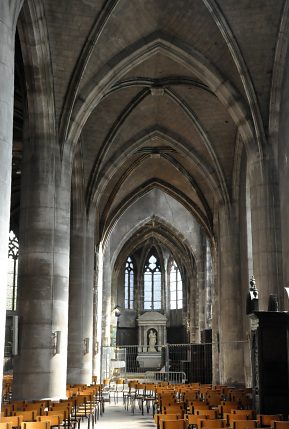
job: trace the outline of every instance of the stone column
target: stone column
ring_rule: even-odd
[[[219,271],[219,327],[220,349],[220,371],[221,383],[228,384],[244,384],[243,356],[243,333],[241,307],[240,258],[238,224],[233,206],[229,214],[225,207],[219,209],[218,265]]]
[[[221,384],[220,367],[220,350],[219,339],[220,335],[219,331],[220,327],[220,295],[219,297],[220,289],[220,273],[218,255],[218,250],[216,246],[212,246],[212,268],[214,276],[212,280],[213,285],[212,290],[212,318],[211,322],[212,334],[212,384]],[[216,228],[219,229],[217,225],[216,224]]]
[[[252,237],[253,259],[253,271],[259,293],[259,309],[264,311],[268,309],[269,294],[276,294],[281,302],[284,294],[278,288],[282,286],[280,256],[280,236],[279,205],[277,180],[274,170],[273,162],[269,159],[251,161],[248,166],[251,201],[251,215]]]
[[[98,382],[102,382],[102,367],[104,364],[104,359],[102,358],[103,350],[102,320],[102,311],[103,279],[103,252],[102,245],[101,242],[98,246],[96,255],[97,259],[96,266],[97,264],[97,283],[95,286],[97,289],[97,299],[94,316],[95,320],[95,340],[97,344],[98,348],[94,360],[94,364],[93,375],[97,377]]]
[[[0,389],[2,392],[3,362],[4,345],[5,337],[6,307],[7,264],[8,260],[9,226],[10,216],[11,181],[12,165],[12,145],[13,123],[14,80],[14,66],[15,34],[16,24],[22,1],[13,0],[0,2],[0,191],[1,199],[0,222],[0,267],[1,289],[0,312],[0,348],[1,352],[0,365]],[[0,394],[0,406],[2,396]]]
[[[14,399],[36,400],[44,398],[66,398],[67,348],[68,316],[68,297],[70,234],[70,202],[71,168],[69,159],[60,161],[59,154],[60,150],[59,145],[54,135],[45,135],[43,131],[36,126],[33,135],[28,135],[24,145],[22,169],[20,226],[18,294],[18,305],[20,320],[20,346],[19,355],[15,360],[13,393]]]
[[[92,375],[96,377],[98,383],[100,382],[99,363],[99,348],[100,348],[98,340],[98,319],[97,315],[98,311],[98,251],[97,253],[94,245],[94,262],[93,285],[93,352]]]
[[[110,249],[108,245],[107,245],[104,251],[103,266],[103,281],[102,304],[102,327],[103,337],[105,340],[105,345],[110,347],[111,343],[111,317],[112,313],[111,302],[111,276],[110,253]]]
[[[69,313],[68,346],[67,382],[71,384],[90,384],[92,380],[93,338],[93,281],[94,243],[93,230],[87,223],[85,213],[80,213],[80,217],[74,215],[71,235],[69,297]]]
[[[202,242],[202,248],[199,257],[199,261],[197,261],[197,278],[198,300],[198,307],[199,311],[198,324],[198,338],[200,342],[201,336],[201,332],[205,329],[206,325],[206,245],[205,240],[203,236],[201,236]]]

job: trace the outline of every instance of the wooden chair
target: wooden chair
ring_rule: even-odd
[[[232,427],[232,421],[241,420],[248,420],[250,415],[251,414],[242,414],[224,413],[224,418],[227,422],[227,425],[231,427]]]
[[[238,408],[238,404],[236,403],[222,403],[216,408],[218,408],[218,412],[220,417],[223,418],[224,414],[227,413],[227,414],[232,412],[231,411],[234,409],[236,410]]]
[[[236,402],[241,406],[244,408],[248,408],[251,404],[252,400],[249,395],[247,390],[245,389],[241,390],[234,390],[230,393],[230,397],[231,401]]]
[[[198,426],[199,428],[208,429],[213,428],[211,429],[220,428],[225,428],[226,426],[226,421],[222,419],[199,419]]]
[[[56,427],[59,429],[60,429],[60,425],[61,427],[62,420],[60,420],[60,416],[58,415],[53,415],[47,416],[49,415],[46,415],[42,416],[37,416],[37,421],[40,422],[49,422],[50,426],[50,428],[52,427]]]
[[[282,419],[282,415],[278,414],[270,415],[258,414],[257,416],[258,426],[263,427],[271,427],[273,421],[281,421]]]
[[[289,429],[289,421],[272,421],[271,424],[271,428],[274,429]]]
[[[230,425],[233,429],[252,429],[257,428],[257,424],[258,424],[257,420],[251,420],[247,419],[249,420],[232,420],[232,421]]]
[[[195,409],[202,409],[206,410],[210,409],[209,405],[202,401],[193,401],[193,403],[192,403]]]
[[[201,416],[202,416],[203,420],[204,418],[209,419],[217,419],[218,415],[218,414],[217,410],[207,409],[196,409],[194,414]]]
[[[184,405],[176,403],[176,404],[165,406],[162,409],[162,414],[174,414],[174,413],[178,414],[182,414],[182,417],[185,413]]]
[[[31,410],[27,411],[16,411],[12,414],[15,416],[22,416],[23,420],[23,422],[35,422],[35,418],[37,414],[38,413],[34,410]]]
[[[211,407],[215,407],[219,405],[223,397],[221,391],[215,390],[209,390],[205,396],[205,402]]]
[[[124,379],[120,378],[118,378],[117,380],[116,378],[113,388],[110,389],[110,392],[113,393],[114,398],[114,402],[117,403],[120,395],[122,396],[124,391],[124,387],[125,383]]]
[[[62,421],[63,423],[68,417],[66,411],[67,410],[60,412],[62,411],[55,410],[51,410],[49,411],[45,411],[45,414],[42,416],[37,416],[39,417],[43,417],[47,416],[48,417],[52,416],[56,416],[58,417],[60,421],[60,425],[62,425]]]
[[[154,403],[156,398],[155,388],[155,384],[153,383],[145,383],[145,387],[143,395],[143,402],[147,411],[148,414],[150,410],[151,405],[152,407]]]
[[[60,422],[60,426],[68,427],[70,428],[71,427],[75,428],[76,424],[77,422],[78,424],[78,420],[72,419],[71,420],[71,416],[66,409],[61,411],[59,410],[48,410],[50,411],[45,411],[45,413],[43,417],[46,416],[50,417],[51,416],[56,416],[59,418]]]
[[[80,395],[75,398],[75,404],[74,411],[73,415],[75,420],[78,420],[79,425],[80,424],[80,420],[84,421],[84,418],[86,418],[88,423],[88,428],[90,428],[90,424],[92,421],[92,425],[94,425],[96,414],[98,412],[95,406],[92,395]]]
[[[184,418],[186,422],[186,426],[189,428],[193,428],[192,427],[200,425],[199,424],[200,416],[192,414],[186,414],[185,413]]]
[[[13,404],[2,404],[2,408],[1,415],[4,416],[10,416],[14,410]]]
[[[182,414],[159,414],[154,416],[154,420],[157,426],[157,428],[160,428],[161,421],[168,420],[178,420],[183,418]]]
[[[5,422],[0,422],[0,429],[12,429],[12,427],[11,423]]]
[[[160,423],[160,429],[184,429],[186,428],[186,424],[184,419],[180,419],[176,420],[162,420]]]
[[[123,391],[123,401],[125,409],[129,410],[128,409],[128,408],[132,403],[132,401],[136,393],[136,389],[138,384],[138,381],[136,380],[130,380],[128,383],[128,389]]]
[[[35,415],[43,415],[45,407],[45,403],[40,402],[38,403],[27,403],[23,409],[23,411],[34,411],[35,413]]]
[[[246,416],[246,418],[250,419],[254,419],[256,415],[254,410],[244,409],[246,410],[238,409],[232,409],[231,412],[231,414],[242,415]]]
[[[20,428],[21,424],[23,421],[23,420],[22,416],[9,416],[7,417],[1,417],[0,421],[4,423],[11,423],[12,428]]]
[[[135,388],[134,395],[132,395],[131,400],[131,410],[133,414],[135,411],[136,406],[138,406],[138,407],[141,412],[143,416],[144,412],[144,398],[145,388],[144,384],[140,383],[135,384]]]
[[[55,403],[51,404],[50,409],[43,414],[49,415],[56,414],[64,414],[64,420],[67,426],[69,426],[73,424],[76,425],[80,426],[80,418],[76,418],[75,415],[74,403],[70,401],[63,401],[65,402]]]
[[[11,404],[13,408],[13,411],[24,410],[26,403],[25,401],[13,401]]]
[[[195,389],[197,390],[189,390],[184,392],[183,395],[183,400],[186,402],[190,402],[197,401],[199,398],[199,390]]]
[[[50,429],[50,425],[49,422],[45,421],[46,422],[25,422],[21,423],[21,429]]]

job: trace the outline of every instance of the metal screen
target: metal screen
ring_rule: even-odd
[[[151,374],[174,374],[178,374],[178,382],[189,381],[194,381],[204,383],[210,383],[212,379],[212,344],[183,344],[158,346],[158,349],[161,353],[160,367],[156,368],[140,367],[138,360],[137,361],[139,347],[136,345],[113,347],[102,347],[102,379],[107,378],[111,378],[120,376],[126,378],[134,377],[144,378],[148,378],[148,371]],[[173,380],[173,375],[167,375],[172,380]],[[159,375],[160,379],[165,376]],[[153,375],[154,379],[158,376]]]

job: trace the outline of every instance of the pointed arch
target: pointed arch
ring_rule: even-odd
[[[164,92],[176,105],[180,107],[182,111],[192,123],[212,161],[213,167],[217,177],[219,185],[222,191],[222,198],[224,203],[229,206],[230,202],[230,198],[228,189],[223,170],[208,134],[195,113],[182,98],[177,95],[173,90],[166,88]],[[105,155],[113,144],[114,140],[129,116],[133,111],[151,92],[147,89],[142,89],[130,102],[123,110],[121,114],[113,124],[98,154],[92,170],[88,185],[87,198],[88,206],[93,194],[96,184],[102,176],[101,168],[103,164]]]
[[[163,191],[167,194],[174,198],[188,210],[199,222],[210,235],[212,235],[212,225],[208,221],[204,215],[194,203],[186,197],[186,195],[179,190],[175,188],[170,184],[157,179],[151,179],[134,190],[126,199],[125,203],[121,204],[116,208],[102,227],[100,233],[102,239],[106,240],[112,229],[121,215],[136,201],[141,197],[148,193],[153,189],[157,188]]]

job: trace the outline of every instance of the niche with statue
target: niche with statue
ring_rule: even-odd
[[[150,311],[140,316],[137,320],[138,324],[138,350],[137,361],[140,368],[160,369],[162,365],[162,352],[161,354],[162,346],[167,343],[166,333],[167,317],[158,312]]]

